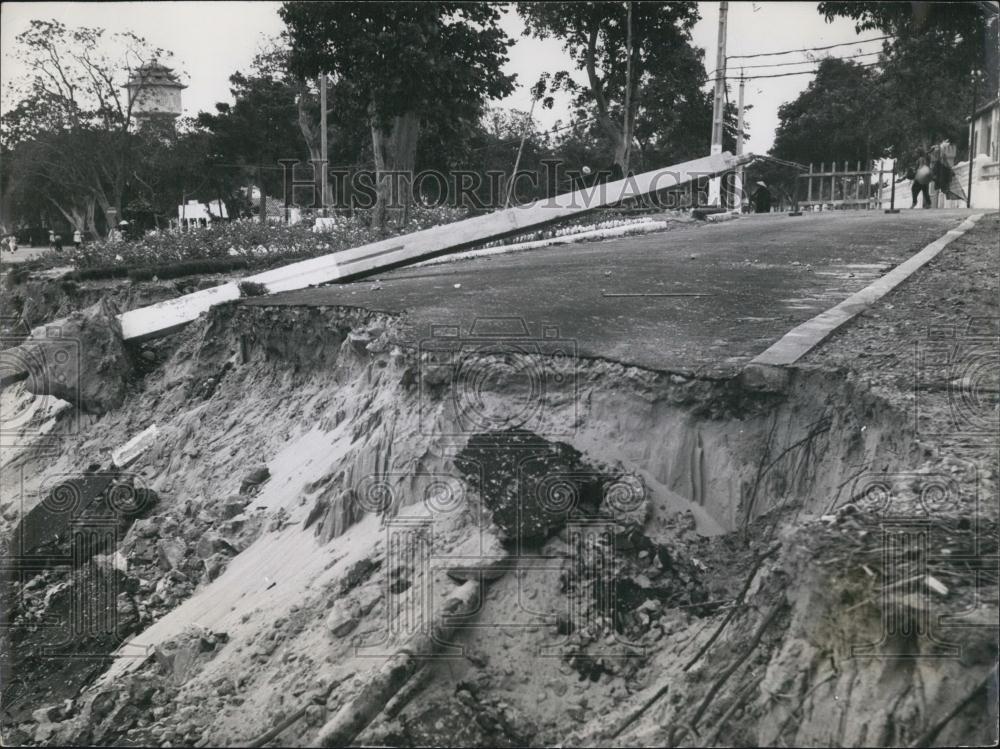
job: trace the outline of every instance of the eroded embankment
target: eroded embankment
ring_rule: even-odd
[[[100,489],[87,489],[96,508],[111,486],[129,486],[147,505],[116,514],[117,547],[23,580],[5,650],[6,670],[23,683],[36,670],[45,676],[34,689],[4,693],[8,727],[35,741],[243,744],[277,726],[282,744],[314,744],[341,710],[371,699],[372,669],[428,625],[459,569],[487,566],[495,572],[477,614],[455,637],[456,648],[437,654],[357,741],[394,744],[709,743],[895,744],[916,741],[946,715],[958,692],[974,690],[992,666],[989,633],[965,628],[965,655],[931,661],[882,655],[940,655],[940,646],[916,625],[939,611],[940,601],[886,603],[877,592],[903,580],[907,596],[923,596],[895,567],[914,563],[884,557],[883,506],[865,492],[869,475],[889,474],[916,461],[907,418],[835,372],[796,372],[782,393],[748,391],[733,381],[694,380],[600,361],[551,359],[526,342],[485,349],[451,341],[415,349],[400,342],[394,318],[357,309],[274,308],[228,305],[183,332],[119,410],[82,424],[57,460],[25,449],[7,466],[25,478],[25,515],[67,476],[106,471],[109,451],[155,422],[160,432],[154,446]],[[67,653],[43,653],[36,623],[60,589],[69,599],[96,575],[107,575],[117,620],[86,669],[45,670]],[[964,721],[946,725],[932,739],[972,740],[984,734],[986,722]],[[952,549],[967,549],[963,527],[946,527]],[[859,658],[851,646],[879,643],[878,657]],[[100,655],[127,638],[109,669]],[[891,609],[898,617],[887,631],[884,614]]]
[[[101,301],[111,301],[122,311],[146,306],[198,290],[218,285],[223,280],[222,276],[180,279],[169,281],[132,282],[127,280],[75,281],[64,278],[54,278],[42,273],[37,276],[31,272],[13,268],[3,276],[3,293],[0,297],[0,333],[4,347],[15,344],[36,327],[67,316],[71,312],[81,310]]]

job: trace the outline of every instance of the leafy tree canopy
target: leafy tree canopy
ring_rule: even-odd
[[[895,2],[827,0],[818,4],[819,11],[829,22],[838,17],[852,18],[858,32],[877,30],[904,40],[915,37],[932,36],[948,47],[949,57],[961,62],[967,73],[974,69],[992,69],[995,76],[997,56],[997,10],[994,3],[977,2]]]
[[[801,163],[866,160],[871,157],[871,129],[878,126],[878,100],[875,96],[877,75],[874,70],[852,62],[831,57],[820,61],[816,76],[796,99],[780,106],[778,112],[779,121],[772,152],[777,157]],[[876,139],[876,150],[881,144],[881,140]]]
[[[395,117],[415,112],[422,120],[437,118],[442,108],[447,108],[449,116],[478,115],[482,100],[506,97],[513,89],[514,77],[502,72],[511,41],[499,26],[500,12],[496,6],[484,3],[424,2],[362,3],[356,2],[286,2],[279,13],[286,24],[291,47],[290,69],[303,78],[314,78],[323,71],[337,77],[342,87],[338,107],[351,107],[384,128]]]
[[[873,98],[881,113],[872,135],[899,155],[947,138],[961,146],[967,145],[967,118],[970,114],[974,87],[980,101],[996,95],[998,84],[998,32],[997,9],[994,3],[870,2],[819,2],[819,11],[829,22],[838,17],[852,18],[858,32],[880,31],[892,37],[884,43],[878,82]]]
[[[669,150],[672,140],[682,136],[670,126],[691,114],[690,109],[704,106],[705,96],[700,90],[706,80],[702,50],[692,44],[691,30],[700,17],[696,2],[577,2],[569,3],[521,2],[516,6],[529,32],[538,38],[559,38],[578,69],[586,71],[588,86],[578,86],[565,70],[555,75],[555,84],[574,94],[578,117],[593,117],[614,150],[614,161],[620,171],[627,171],[632,137],[638,137],[645,148],[656,145]]]

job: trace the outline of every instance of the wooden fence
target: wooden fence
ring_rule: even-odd
[[[808,171],[797,175],[794,199],[798,210],[849,209],[873,209],[879,207],[879,187],[883,178],[882,172],[874,169],[873,162],[868,162],[864,169],[859,160],[853,170],[845,160],[842,169],[838,169],[836,163],[831,163],[828,169],[826,163],[821,163],[818,169],[810,162]],[[878,174],[878,182],[874,183],[872,177]]]

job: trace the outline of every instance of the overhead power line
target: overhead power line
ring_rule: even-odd
[[[893,38],[891,35],[884,36],[824,46],[808,48],[759,53],[740,55],[731,55],[727,56],[727,60],[738,59],[745,59],[769,56],[776,56],[797,53],[819,51],[831,49],[844,46],[851,46]]]
[[[803,60],[799,61],[778,63],[771,63],[755,65],[738,65],[739,69],[755,69],[764,68],[785,67],[799,65],[815,64],[823,60]],[[861,54],[827,58],[822,59],[828,59],[849,60],[881,54],[881,51],[874,51]],[[713,78],[716,70],[708,74],[708,78]],[[738,67],[734,64],[733,69]]]
[[[816,69],[811,70],[784,73],[770,74],[742,77],[746,81],[799,75],[810,74],[815,74],[819,71]],[[858,65],[859,68],[868,68],[876,66],[880,64],[879,62]],[[739,80],[740,75],[727,75],[726,80]]]

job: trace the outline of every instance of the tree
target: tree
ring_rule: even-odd
[[[958,3],[820,2],[818,8],[829,22],[839,16],[854,19],[857,32],[878,30],[893,37],[885,42],[877,96],[885,112],[882,123],[885,138],[898,154],[948,138],[961,143],[967,132],[965,120],[971,110],[973,71],[984,71],[979,95],[993,95],[998,85],[998,24],[995,3]]]
[[[883,144],[879,131],[881,127],[880,106],[881,98],[874,95],[878,85],[877,71],[855,63],[830,57],[820,61],[815,78],[795,100],[781,105],[778,111],[779,123],[771,153],[780,158],[801,163],[868,160],[874,154],[879,154]]]
[[[651,79],[642,98],[646,104],[640,111],[635,130],[641,164],[644,170],[667,164],[673,164],[705,156],[709,149],[709,136],[712,126],[713,92],[699,89],[679,90],[679,86],[664,86],[656,79]],[[723,150],[735,152],[738,121],[738,108],[731,100],[723,106]],[[745,108],[744,135],[749,140],[750,127],[746,115],[754,108],[749,104]]]
[[[310,80],[323,73],[334,75],[338,82],[336,107],[341,117],[351,116],[368,123],[377,177],[377,201],[372,220],[376,226],[384,225],[388,205],[394,199],[400,223],[406,223],[411,196],[409,181],[390,179],[388,172],[413,173],[421,127],[427,121],[445,118],[473,120],[479,117],[484,100],[502,98],[513,90],[513,76],[502,73],[510,40],[499,27],[500,11],[487,3],[439,2],[341,3],[285,2],[280,10],[292,48],[290,68],[299,77]]]
[[[580,70],[586,71],[588,86],[578,86],[564,70],[555,77],[566,90],[576,93],[575,103],[581,113],[591,114],[613,149],[613,172],[620,174],[628,173],[633,139],[638,136],[646,151],[654,144],[669,149],[666,138],[679,135],[668,128],[658,129],[651,114],[666,115],[668,123],[679,119],[679,109],[687,116],[706,99],[700,89],[706,80],[702,50],[693,45],[691,31],[699,16],[696,2],[593,2],[555,3],[521,2],[517,7],[530,33],[539,38],[563,39],[565,48]]]
[[[225,178],[228,171],[215,168],[212,157],[212,135],[206,131],[195,128],[192,120],[184,120],[176,130],[171,124],[158,129],[149,124],[138,131],[136,149],[142,153],[142,158],[136,160],[133,172],[133,185],[127,207],[131,222],[144,227],[161,228],[166,220],[177,217],[177,208],[192,199],[208,202],[220,200],[225,203],[233,190]]]
[[[92,162],[100,159],[103,149],[101,134],[90,129],[77,128],[51,132],[41,132],[35,137],[18,143],[8,157],[7,197],[16,216],[36,223],[53,225],[52,215],[66,221],[73,229],[98,233],[97,208],[97,196],[103,194],[104,186],[100,177],[91,166]]]
[[[829,22],[840,16],[854,20],[857,33],[876,30],[897,38],[889,42],[889,47],[897,41],[930,35],[936,36],[946,49],[950,58],[962,64],[966,72],[976,69],[989,71],[993,75],[992,87],[996,88],[997,30],[996,20],[998,13],[994,3],[976,2],[959,3],[855,1],[832,0],[818,3],[818,10]]]
[[[267,196],[277,190],[282,183],[282,172],[276,163],[282,159],[303,159],[309,157],[299,128],[298,91],[278,73],[266,69],[267,61],[258,59],[250,73],[237,72],[230,76],[231,92],[235,103],[216,103],[216,113],[200,112],[196,119],[197,126],[213,135],[210,150],[215,162],[243,169],[254,174],[261,197],[261,220],[265,221]]]
[[[321,101],[319,76],[313,80],[306,80],[294,75],[289,66],[291,50],[282,38],[271,41],[267,49],[254,58],[251,78],[266,78],[271,82],[285,85],[293,95],[296,122],[313,165],[328,160],[329,154],[324,154],[322,148],[322,118],[320,110]],[[328,80],[327,115],[336,115],[336,109],[329,105],[336,100],[337,91],[333,81]],[[330,117],[327,124],[328,148],[339,139],[334,126],[334,118]],[[318,168],[313,171],[315,183],[315,194],[319,197],[322,181],[322,173]],[[329,193],[323,198],[323,205],[328,205],[332,202]]]
[[[0,129],[5,148],[13,152],[16,161],[29,151],[33,158],[43,158],[42,168],[23,168],[18,172],[29,181],[10,185],[23,193],[29,186],[54,207],[76,228],[94,230],[96,209],[105,215],[114,208],[120,216],[129,180],[132,159],[133,99],[123,90],[125,81],[136,80],[135,90],[141,92],[146,85],[144,65],[170,56],[165,50],[153,47],[131,32],[109,34],[99,28],[70,28],[57,21],[32,20],[27,31],[17,36],[15,56],[27,72],[24,78],[11,82],[9,95],[18,101],[3,117]],[[57,174],[72,174],[69,180],[60,180]]]

